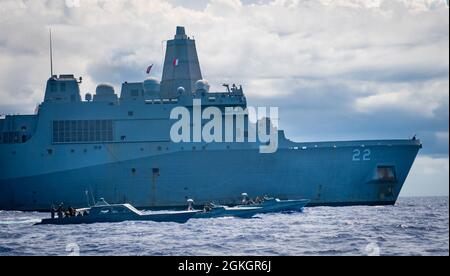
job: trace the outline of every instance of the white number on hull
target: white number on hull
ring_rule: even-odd
[[[371,153],[370,149],[366,149],[362,152],[358,149],[354,149],[353,151],[353,155],[352,160],[355,161],[370,161],[371,159],[370,157]],[[361,155],[362,153],[362,157],[361,159]]]
[[[370,149],[365,149],[363,153],[363,161],[370,161],[370,157],[371,153]]]

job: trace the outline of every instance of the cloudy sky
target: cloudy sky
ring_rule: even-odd
[[[185,26],[188,34],[196,39],[203,76],[210,81],[213,90],[224,90],[220,85],[225,82],[243,84],[250,105],[278,106],[280,110],[280,127],[286,130],[287,136],[298,141],[398,138],[409,138],[416,134],[423,140],[424,147],[415,163],[401,195],[449,195],[449,11],[445,0],[201,0],[192,1],[172,0],[163,1],[143,0],[0,0],[0,114],[21,113],[32,113],[35,107],[43,98],[45,82],[49,75],[48,42],[48,29],[52,28],[54,45],[55,73],[73,73],[84,78],[81,90],[85,93],[94,91],[97,83],[112,83],[118,92],[122,82],[144,80],[146,66],[154,63],[153,76],[161,77],[164,40],[172,38],[177,25]]]

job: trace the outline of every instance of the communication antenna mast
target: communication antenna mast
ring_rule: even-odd
[[[50,27],[49,34],[50,50],[50,60],[51,74],[51,78],[53,75],[53,58],[52,43],[52,36],[51,29]]]

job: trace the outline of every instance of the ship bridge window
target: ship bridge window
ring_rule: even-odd
[[[113,124],[112,120],[66,120],[62,121],[53,121],[52,130],[53,143],[70,143],[93,142],[108,142],[113,141]]]
[[[377,169],[377,176],[378,180],[386,182],[395,182],[396,180],[396,176],[395,167],[393,166],[378,166]]]

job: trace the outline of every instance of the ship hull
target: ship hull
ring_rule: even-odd
[[[239,202],[239,195],[244,191],[251,196],[266,195],[289,199],[310,198],[309,206],[382,205],[394,204],[404,183],[421,145],[406,140],[393,144],[383,141],[373,141],[366,146],[360,142],[330,142],[323,146],[310,144],[293,148],[281,148],[274,154],[260,154],[257,149],[213,150],[203,150],[179,151],[124,160],[111,160],[101,164],[22,177],[0,178],[0,210],[48,210],[51,205],[64,202],[64,206],[83,207],[101,197],[111,203],[129,203],[140,208],[161,208],[185,206],[187,198],[191,198],[199,205],[212,201],[222,204],[235,204]],[[394,168],[395,179],[380,179],[377,171],[380,166]],[[370,152],[370,156],[364,156],[365,150]]]

